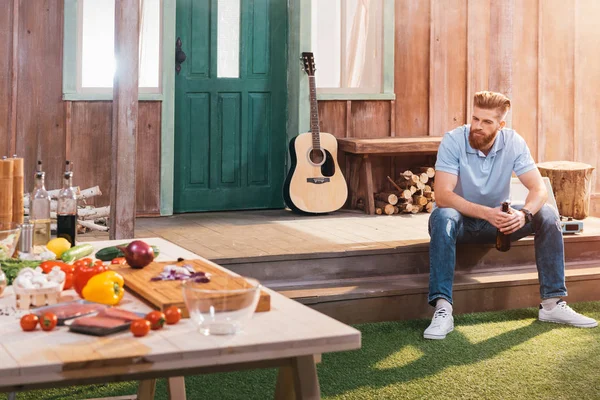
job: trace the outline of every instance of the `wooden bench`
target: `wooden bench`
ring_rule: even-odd
[[[344,152],[348,156],[350,163],[348,182],[350,194],[350,204],[352,208],[356,208],[358,198],[357,194],[359,186],[361,171],[365,182],[365,212],[368,214],[375,214],[374,193],[371,158],[378,156],[396,156],[409,153],[416,154],[431,154],[437,153],[442,137],[428,137],[414,137],[410,138],[392,137],[371,139],[357,138],[337,138],[338,142],[339,150]]]

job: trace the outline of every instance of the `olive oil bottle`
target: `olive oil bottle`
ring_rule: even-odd
[[[33,191],[30,198],[30,212],[29,221],[33,226],[33,245],[46,245],[50,239],[51,233],[51,221],[50,213],[51,199],[45,187],[45,173],[42,169],[42,161],[38,161],[34,178],[35,182]]]

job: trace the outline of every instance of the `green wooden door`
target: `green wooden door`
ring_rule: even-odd
[[[175,179],[174,212],[276,208],[283,208],[282,188],[285,177],[286,143],[286,78],[287,0],[177,0],[177,37],[181,38],[182,48],[187,57],[176,77],[175,130]],[[239,44],[225,45],[228,39],[239,37]],[[235,35],[235,27],[239,27],[239,36]]]

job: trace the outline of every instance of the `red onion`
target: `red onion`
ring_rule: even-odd
[[[144,267],[151,263],[155,257],[154,252],[151,246],[144,242],[139,240],[135,240],[126,247],[117,246],[123,252],[128,265],[135,269],[139,269]]]

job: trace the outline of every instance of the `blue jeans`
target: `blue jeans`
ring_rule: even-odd
[[[430,270],[428,302],[434,306],[437,299],[442,298],[452,303],[452,290],[456,259],[456,243],[491,244],[495,243],[497,228],[484,220],[464,216],[454,209],[450,208],[436,208],[432,213],[429,220],[430,248]],[[536,263],[540,285],[540,293],[542,299],[567,295],[565,280],[564,246],[559,216],[555,210],[545,204],[534,216],[533,220],[511,235],[511,241],[516,241],[535,232],[534,240]]]

